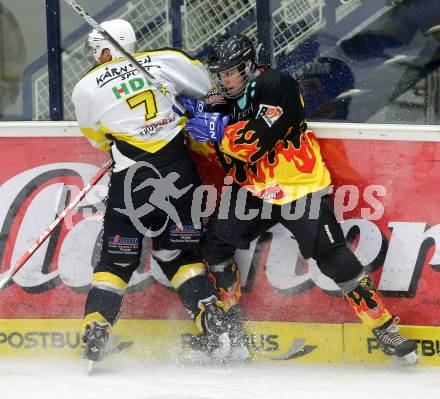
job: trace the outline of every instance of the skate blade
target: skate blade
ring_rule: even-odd
[[[87,374],[90,375],[91,375],[95,367],[96,361],[88,360],[87,370]]]
[[[114,353],[118,352],[119,347],[121,342],[121,336],[111,335],[107,343],[103,353],[102,359],[98,360],[101,361],[107,356]],[[87,374],[90,375],[92,374],[98,361],[94,360],[87,359],[88,364],[87,365]],[[127,346],[123,346],[121,350],[125,348]]]

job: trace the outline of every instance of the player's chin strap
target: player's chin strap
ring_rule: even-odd
[[[165,86],[158,81],[128,52],[124,48],[94,19],[89,15],[87,11],[83,8],[74,0],[64,0],[70,6],[93,28],[100,32],[105,39],[106,39],[126,57],[138,69],[140,73],[144,75],[151,84],[155,87],[177,108],[184,114],[185,110],[181,104],[169,93]]]

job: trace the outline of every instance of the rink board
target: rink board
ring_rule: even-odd
[[[252,355],[252,361],[277,363],[292,362],[319,364],[323,363],[376,364],[389,365],[389,359],[378,348],[376,339],[359,324],[341,324],[269,322],[246,322],[247,343]],[[80,358],[83,348],[81,337],[82,319],[12,320],[0,320],[0,357],[59,357]],[[120,338],[111,357],[115,359],[132,358],[155,362],[187,362],[189,354],[189,342],[196,332],[193,323],[187,320],[120,320],[111,334]],[[420,366],[440,366],[440,328],[420,326],[401,326],[401,331],[409,338],[417,341]]]
[[[322,124],[310,124],[316,131],[326,163],[333,176],[335,197],[342,193],[359,196],[355,207],[342,209],[343,231],[353,242],[353,249],[363,265],[369,270],[389,310],[401,318],[403,332],[417,341],[422,365],[439,365],[440,315],[440,190],[435,189],[440,183],[440,126]],[[373,337],[365,333],[341,296],[337,286],[320,273],[313,261],[303,259],[291,233],[277,225],[252,242],[249,250],[236,252],[243,290],[242,303],[249,330],[249,345],[256,361],[268,362],[359,363],[383,362],[387,360],[376,347]],[[81,351],[80,332],[85,300],[97,255],[108,176],[105,176],[80,205],[35,253],[7,287],[0,292],[0,356],[39,356],[44,355],[79,356]],[[99,169],[107,156],[90,147],[74,123],[2,123],[0,127],[0,156],[3,166],[0,170],[0,274],[6,272],[32,244],[66,205],[65,194],[76,195]],[[187,350],[185,343],[193,327],[177,296],[151,255],[151,248],[147,244],[140,265],[133,276],[126,294],[120,320],[114,330],[127,343],[120,356],[144,356],[153,359],[180,359]],[[205,183],[220,177],[214,167],[199,164]],[[377,208],[378,199],[384,207],[378,218],[368,218]],[[371,187],[378,190],[369,197]]]

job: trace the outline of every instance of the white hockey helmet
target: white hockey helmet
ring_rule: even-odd
[[[121,19],[113,19],[115,20],[104,21],[101,25],[121,46],[125,50],[131,54],[136,52],[136,38],[134,30],[130,23]],[[118,50],[95,29],[94,29],[89,33],[86,45],[87,47],[87,52],[93,54],[94,60],[98,63],[104,49],[109,49],[112,55],[113,59],[124,55]]]

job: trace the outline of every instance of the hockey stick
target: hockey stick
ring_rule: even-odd
[[[112,160],[110,158],[98,172],[77,195],[74,199],[53,222],[40,236],[33,244],[21,257],[15,265],[9,271],[4,273],[0,278],[0,290],[4,288],[11,279],[24,265],[27,261],[49,236],[53,231],[64,219],[70,212],[86,195],[91,189],[106,173],[112,164]]]
[[[90,26],[100,32],[102,36],[106,39],[116,48],[129,60],[133,63],[138,70],[149,80],[151,81],[152,85],[158,89],[183,115],[186,111],[181,104],[179,104],[167,89],[157,80],[129,53],[125,50],[122,47],[96,20],[91,17],[86,10],[79,5],[75,0],[65,0],[65,2],[73,8]]]

